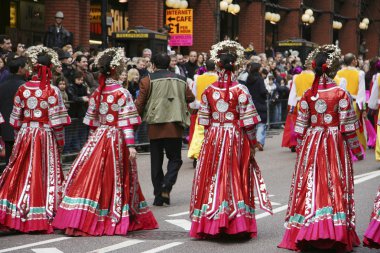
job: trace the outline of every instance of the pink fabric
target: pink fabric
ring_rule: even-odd
[[[209,219],[203,216],[200,220],[200,222],[193,222],[190,231],[190,236],[196,238],[206,238],[215,237],[222,233],[227,234],[235,234],[244,233],[249,234],[251,238],[255,238],[257,235],[257,226],[255,218],[249,218],[244,216],[240,216],[233,219],[229,219],[228,215],[222,213],[218,219]]]
[[[373,126],[369,120],[367,119],[366,118],[365,122],[368,138],[367,145],[370,147],[374,148],[376,145],[376,132]]]
[[[334,221],[330,219],[326,219],[321,221],[313,223],[308,226],[304,226],[300,228],[294,227],[286,230],[282,242],[277,246],[280,248],[284,248],[292,250],[306,250],[311,248],[318,249],[336,249],[340,253],[353,251],[353,247],[360,246],[360,240],[357,235],[355,231],[349,229],[344,225],[334,225]]]
[[[350,149],[350,154],[352,161],[353,162],[359,161],[358,160],[354,154],[353,154],[351,150]],[[363,161],[366,157],[366,154],[364,149],[363,149],[362,145],[360,145],[361,151],[361,152],[363,155]]]
[[[375,219],[372,219],[364,235],[363,245],[366,247],[380,249],[380,222]]]

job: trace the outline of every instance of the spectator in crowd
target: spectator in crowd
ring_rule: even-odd
[[[66,79],[71,80],[73,79],[74,70],[72,65],[70,61],[71,61],[71,56],[69,53],[62,50],[58,50],[58,56],[61,63],[62,68],[62,72]]]
[[[279,96],[279,103],[281,108],[280,110],[280,114],[278,117],[279,121],[277,122],[285,122],[286,118],[286,113],[282,113],[287,111],[287,98],[288,100],[290,90],[288,86],[287,87],[287,82],[285,78],[281,77],[279,82],[277,83],[276,83]]]
[[[151,59],[152,57],[152,53],[151,49],[147,48],[145,48],[142,53],[142,57],[144,58],[148,58]]]
[[[142,57],[138,58],[137,57],[136,66],[136,67],[139,72],[140,78],[142,78],[148,75],[149,73],[147,69],[147,62],[145,58],[140,58]]]
[[[271,127],[273,126],[274,128],[277,127],[277,122],[281,121],[280,120],[280,114],[281,105],[279,102],[279,94],[275,80],[275,77],[271,74],[269,74],[267,78],[266,84],[266,88],[268,92],[269,96],[269,101],[270,121]]]
[[[6,152],[5,161],[7,165],[11,154],[15,139],[14,133],[14,129],[9,123],[10,116],[13,108],[13,101],[16,93],[19,87],[25,83],[26,74],[28,70],[27,69],[27,59],[22,56],[20,57],[9,57],[7,64],[10,72],[10,76],[6,80],[0,84],[0,111],[6,123],[0,125],[0,129],[1,135],[5,144],[5,154]],[[5,167],[1,168],[0,166],[0,175]]]
[[[180,75],[180,70],[177,63],[177,56],[175,54],[171,54],[173,55],[170,55],[170,59],[171,59],[169,66],[169,70],[172,72],[176,73],[176,74]]]
[[[186,70],[186,74],[187,78],[194,80],[194,75],[195,75],[198,68],[199,68],[197,64],[197,52],[195,51],[191,51],[189,55],[189,61],[184,65]]]
[[[137,98],[139,90],[139,84],[140,76],[138,71],[136,68],[132,68],[128,71],[127,80],[127,84],[128,90],[131,94],[134,100]]]
[[[15,53],[19,56],[24,56],[25,50],[26,50],[25,46],[26,45],[22,43],[18,43],[16,48]]]
[[[70,108],[70,104],[67,92],[66,91],[66,90],[68,83],[66,78],[62,75],[60,75],[55,81],[55,85],[59,88],[64,104],[67,110],[68,109]]]
[[[87,129],[82,122],[86,112],[87,108],[87,104],[89,100],[89,92],[88,87],[84,85],[84,79],[83,74],[80,70],[75,70],[73,83],[70,83],[67,89],[68,96],[70,101],[72,102],[68,111],[69,114],[72,119],[72,124],[66,129],[73,134],[71,134],[71,139],[67,141],[67,145],[65,147],[65,151],[70,152],[75,152],[80,150],[87,138]]]
[[[180,73],[181,76],[186,77],[186,69],[184,65],[184,56],[182,54],[178,54],[176,55],[177,59],[177,65],[179,69]]]
[[[204,56],[203,54],[199,54],[197,58],[197,65],[199,69],[200,67],[204,66],[204,61],[205,63]]]
[[[361,57],[365,59],[366,57],[367,52],[368,54],[367,44],[366,46],[366,42],[367,41],[363,40],[360,45],[359,48],[359,55],[363,56]]]
[[[247,78],[246,85],[252,98],[253,102],[260,117],[261,118],[261,122],[257,124],[256,129],[257,147],[259,151],[263,151],[265,143],[266,128],[267,118],[267,110],[268,110],[266,101],[268,96],[268,91],[265,85],[264,80],[260,74],[261,64],[257,63],[250,63],[248,66],[248,74]]]
[[[77,56],[75,61],[77,69],[78,70],[83,74],[85,85],[87,85],[90,89],[91,92],[93,92],[99,85],[97,81],[95,79],[93,73],[89,72],[88,69],[88,61],[87,57],[83,54]]]
[[[48,27],[48,31],[45,33],[44,44],[46,46],[51,48],[58,47],[56,48],[61,48],[66,45],[68,44],[72,44],[72,36],[70,32],[64,28],[62,24],[64,17],[64,15],[62,11],[58,11],[55,16],[55,24]]]
[[[187,103],[194,101],[194,96],[188,87],[185,78],[169,71],[170,58],[167,54],[161,53],[153,57],[154,72],[140,81],[140,91],[136,101],[136,106],[140,115],[143,115],[148,125],[148,135],[150,140],[151,160],[151,174],[155,198],[153,205],[161,206],[165,203],[170,205],[170,192],[177,179],[178,172],[182,164],[181,153],[183,132],[185,127],[189,125],[189,116],[187,112]],[[164,175],[162,167],[163,163],[164,149],[168,160],[167,173]]]
[[[11,38],[7,35],[0,35],[0,57],[6,57],[11,51],[12,53],[12,47]]]
[[[124,67],[120,73],[118,73],[118,81],[119,81],[121,86],[126,89],[128,88],[128,80],[127,82],[128,76],[128,70],[125,68]]]
[[[7,65],[6,67],[5,57],[0,57],[0,83],[7,79],[9,75],[9,71]]]

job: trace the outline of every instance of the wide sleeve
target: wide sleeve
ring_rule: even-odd
[[[238,99],[239,109],[239,125],[242,127],[248,127],[253,126],[257,124],[261,121],[260,117],[252,100],[252,98],[248,90],[245,85],[244,87],[242,84],[242,91],[239,95]]]
[[[2,116],[0,112],[0,124],[4,123],[5,122],[3,117]]]
[[[130,94],[128,90],[124,89],[123,88],[121,97],[117,101],[119,106],[118,119],[118,127],[120,127],[123,131],[125,142],[128,146],[133,145],[134,145],[134,131],[133,127],[137,125],[141,124],[141,119],[138,112],[136,107],[133,101],[132,95]]]
[[[306,99],[305,96],[303,96],[300,101],[300,108],[299,108],[297,117],[296,124],[294,129],[295,133],[299,135],[302,138],[305,133],[307,129],[310,125],[310,115],[309,104]]]
[[[203,126],[208,127],[210,124],[210,116],[211,114],[210,107],[206,93],[207,93],[207,88],[206,91],[202,94],[201,99],[201,103],[198,112],[198,124]]]
[[[359,71],[359,88],[358,93],[356,98],[356,102],[360,110],[365,110],[366,105],[366,101],[365,84],[365,75],[364,71]]]
[[[297,104],[296,86],[295,81],[295,75],[292,80],[292,83],[288,99],[288,105],[292,107],[295,107]]]
[[[372,85],[371,94],[368,103],[368,107],[373,110],[377,110],[379,105],[378,106],[379,94],[379,74],[376,74],[372,79]]]
[[[83,120],[83,123],[89,126],[90,126],[91,129],[93,129],[97,128],[100,124],[99,120],[98,105],[96,101],[98,101],[100,98],[100,94],[98,89],[94,91],[89,100],[89,105],[85,116]]]
[[[340,130],[344,137],[350,149],[354,155],[358,157],[358,156],[363,155],[362,150],[360,146],[360,143],[357,136],[356,131],[359,127],[359,123],[355,112],[353,108],[352,102],[348,94],[345,92],[343,96],[339,101],[339,114],[340,126]]]
[[[21,98],[22,98],[21,89],[24,86],[21,86],[16,93],[14,100],[12,112],[10,116],[9,123],[11,126],[17,130],[21,128],[23,117],[23,108]]]

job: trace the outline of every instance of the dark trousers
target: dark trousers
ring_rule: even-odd
[[[151,164],[151,177],[154,188],[154,194],[155,196],[159,195],[162,191],[170,192],[177,179],[178,173],[181,166],[183,162],[181,158],[182,138],[164,138],[158,139],[150,140]],[[164,150],[168,159],[167,172],[164,176],[163,168]]]
[[[4,141],[5,145],[5,164],[4,166],[0,166],[0,176],[4,170],[6,166],[9,162],[10,157],[12,153],[12,150],[14,145],[14,141]]]

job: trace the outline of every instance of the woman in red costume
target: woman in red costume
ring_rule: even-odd
[[[240,44],[234,41],[225,40],[213,46],[211,52],[211,59],[215,61],[219,69],[219,80],[204,91],[198,115],[199,124],[205,126],[206,132],[195,172],[190,207],[190,214],[192,222],[190,236],[196,238],[211,238],[226,234],[230,235],[235,234],[252,237],[256,237],[257,231],[255,216],[254,188],[257,189],[261,207],[271,213],[271,205],[260,170],[253,156],[256,142],[255,126],[260,120],[248,90],[245,86],[236,82],[233,72],[236,65],[240,64],[243,58],[244,50]]]
[[[371,220],[369,225],[364,235],[363,245],[366,247],[380,249],[380,188],[379,188],[376,199],[375,200],[373,210],[371,214]]]
[[[339,67],[340,51],[335,45],[323,45],[314,50],[306,60],[311,62],[316,74],[312,87],[305,92],[301,100],[295,130],[299,135],[298,155],[291,187],[285,226],[286,230],[282,241],[277,247],[293,250],[323,249],[333,249],[337,252],[351,252],[354,246],[358,246],[360,242],[355,230],[355,218],[353,170],[350,154],[350,149],[360,161],[363,157],[355,131],[359,127],[350,97],[347,92],[337,85],[332,79]]]
[[[125,67],[124,48],[110,48],[99,54],[95,60],[95,64],[99,67],[101,75],[99,81],[100,85],[90,98],[89,105],[84,121],[92,130],[89,139],[74,162],[70,170],[64,186],[64,197],[60,206],[53,224],[56,228],[65,229],[65,234],[77,236],[126,235],[128,231],[159,228],[157,223],[144,198],[137,178],[136,151],[134,147],[134,138],[133,127],[142,123],[129,92],[123,88],[118,80],[118,74],[122,72]]]
[[[66,111],[59,103],[59,98],[55,90],[51,88],[50,83],[51,74],[50,65],[59,66],[58,55],[51,49],[39,46],[27,48],[26,53],[34,73],[32,80],[19,87],[14,99],[14,106],[10,119],[10,123],[18,132],[8,165],[0,178],[0,227],[4,229],[15,230],[22,232],[40,231],[46,233],[53,233],[52,221],[62,197],[62,191],[63,175],[60,160],[60,153],[64,144],[63,126],[70,124],[70,119]]]

